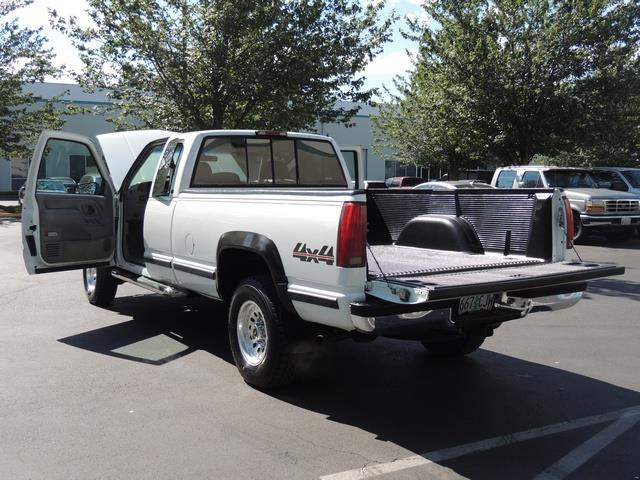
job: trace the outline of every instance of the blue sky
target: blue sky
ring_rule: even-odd
[[[386,86],[393,87],[393,80],[394,75],[403,74],[411,68],[411,61],[405,50],[415,51],[416,45],[402,38],[399,31],[405,25],[404,16],[417,17],[426,20],[426,15],[421,7],[422,0],[388,0],[383,13],[388,14],[393,10],[402,17],[394,27],[393,40],[386,45],[383,52],[365,69],[366,82],[365,86],[369,88]],[[91,21],[85,13],[86,5],[86,0],[35,0],[32,4],[16,12],[13,16],[17,16],[22,24],[33,28],[42,26],[56,55],[58,64],[62,64],[73,70],[81,68],[77,53],[68,40],[61,34],[50,29],[48,18],[48,8],[55,9],[62,16],[76,15],[80,23],[87,23]],[[70,76],[66,75],[61,78],[47,80],[62,82],[71,82]]]

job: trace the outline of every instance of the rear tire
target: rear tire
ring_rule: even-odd
[[[83,284],[88,301],[93,305],[100,306],[105,306],[111,304],[116,294],[118,283],[116,279],[112,277],[110,268],[99,267],[97,268],[91,268],[83,269]]]
[[[294,370],[289,351],[289,338],[286,326],[287,316],[278,299],[270,279],[263,275],[247,278],[241,282],[234,292],[229,309],[228,330],[231,349],[235,363],[244,381],[251,386],[266,389],[284,386],[292,382],[294,377]]]
[[[462,356],[473,352],[479,348],[483,343],[486,337],[484,336],[456,335],[451,335],[451,338],[427,339],[422,340],[421,342],[431,356],[439,358],[449,358]]]

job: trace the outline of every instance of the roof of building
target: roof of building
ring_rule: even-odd
[[[23,85],[23,90],[29,92],[46,100],[49,100],[59,95],[63,95],[62,99],[66,101],[70,101],[74,103],[82,103],[98,105],[101,104],[112,104],[113,102],[108,98],[107,93],[103,90],[97,90],[91,93],[84,91],[80,85],[76,84],[64,83],[44,82],[42,83],[28,83]]]

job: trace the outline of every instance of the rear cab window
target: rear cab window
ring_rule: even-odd
[[[318,187],[348,187],[339,159],[330,141],[301,138],[248,136],[235,136],[211,136],[203,139],[192,174],[190,188],[225,187],[293,187],[297,186]]]

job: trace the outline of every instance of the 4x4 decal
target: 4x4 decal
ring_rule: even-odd
[[[306,243],[298,242],[293,251],[293,257],[298,258],[304,262],[314,262],[316,263],[323,262],[327,265],[333,265],[335,260],[333,248],[325,245],[322,248],[313,250],[308,248],[307,247]]]

